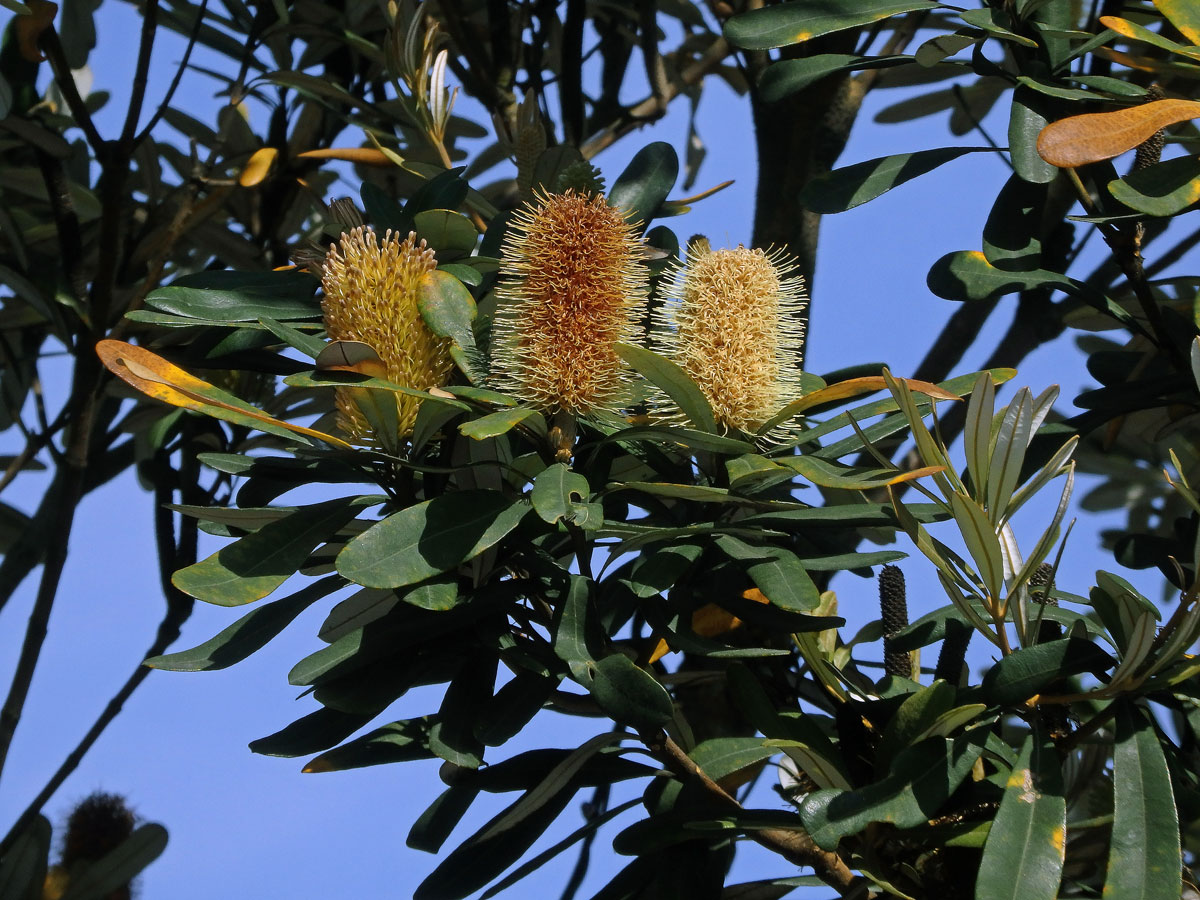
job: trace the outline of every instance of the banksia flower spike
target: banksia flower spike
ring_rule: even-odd
[[[544,412],[574,416],[619,409],[629,401],[631,374],[614,349],[614,342],[639,340],[639,322],[647,288],[647,276],[640,262],[643,252],[634,227],[619,210],[609,206],[603,196],[567,191],[560,194],[541,194],[514,219],[504,247],[498,296],[501,302],[493,327],[492,370],[493,385]]]
[[[792,274],[797,264],[787,254],[744,248],[713,250],[702,237],[690,243],[685,264],[665,276],[665,303],[654,312],[652,347],[682,367],[707,397],[718,425],[725,429],[753,433],[799,393],[804,335],[799,317],[805,298],[802,277]],[[665,402],[656,405],[664,413]]]
[[[452,370],[449,341],[435,336],[424,323],[418,308],[418,290],[421,277],[436,267],[434,251],[412,233],[403,241],[389,230],[381,241],[370,227],[356,227],[343,234],[338,244],[331,246],[322,268],[324,322],[330,340],[363,342],[375,350],[384,366],[383,377],[397,384],[421,390],[444,386]],[[397,435],[375,435],[354,397],[366,391],[339,388],[337,393],[338,423],[352,438],[376,440],[385,446],[391,446],[411,433],[420,403],[418,398],[396,392]]]

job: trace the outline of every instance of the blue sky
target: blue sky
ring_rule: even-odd
[[[289,667],[316,646],[315,632],[329,605],[319,603],[262,652],[230,670],[198,674],[154,673],[46,810],[57,825],[73,803],[96,788],[124,793],[146,819],[165,823],[172,835],[166,854],[143,875],[146,898],[407,896],[437,859],[403,847],[409,825],[442,789],[434,762],[321,775],[300,775],[302,762],[251,755],[245,745],[316,708],[285,681]],[[929,294],[924,281],[929,266],[947,251],[978,248],[983,221],[1009,169],[992,154],[971,154],[860,208],[824,220],[806,368],[817,373],[872,360],[886,361],[896,374],[910,374],[954,305]],[[0,788],[0,822],[11,821],[54,770],[146,650],[162,610],[151,531],[151,501],[128,474],[90,496],[81,509],[50,635]],[[754,188],[752,129],[747,104],[713,79],[700,106],[699,130],[709,149],[696,190],[733,177],[735,184],[670,224],[680,237],[705,232],[716,246],[749,241]],[[843,156],[842,165],[894,152],[979,141],[949,137],[944,114],[902,125],[876,126],[871,115],[900,96],[882,91],[871,96]],[[115,130],[132,69],[136,17],[127,5],[109,3],[98,21],[100,48],[93,62],[97,86],[115,94],[100,129]],[[1016,383],[1038,390],[1054,382],[1063,385],[1062,409],[1088,379],[1079,354],[1062,341],[1026,359]],[[596,160],[610,182],[645,141],[667,140],[683,153],[687,109],[681,101],[667,121],[619,143]],[[1060,584],[1085,591],[1094,569],[1112,562],[1092,551],[1100,519],[1090,514],[1073,535]],[[515,742],[495,758],[534,746],[575,746],[604,727],[602,722],[541,714],[535,740]],[[31,578],[0,617],[0,672],[15,660],[36,583]],[[876,615],[874,583],[842,575],[833,583],[852,626]],[[196,645],[232,622],[231,611],[199,603],[175,650]],[[923,562],[915,557],[906,563],[913,617],[945,601]],[[557,896],[575,858],[572,852],[507,894]],[[740,855],[734,881],[792,873],[788,863],[749,851]],[[1002,302],[986,339],[956,370],[972,371],[996,342],[1016,302],[1013,296]],[[606,842],[617,829],[610,826],[597,842],[591,875],[579,897],[597,889],[615,869]],[[408,694],[379,722],[432,711],[437,694],[428,690]],[[211,108],[212,81],[189,74],[179,103],[191,110]],[[18,479],[4,499],[28,510],[44,481]],[[454,847],[498,807],[480,804],[444,848]],[[154,71],[168,73],[179,52],[178,43],[164,41]],[[985,124],[998,137],[1005,133],[1006,113],[993,113]],[[1133,582],[1154,591],[1158,579],[1134,572]],[[1044,504],[1026,513],[1032,524],[1049,516]],[[167,78],[155,77],[149,101],[157,101]],[[763,789],[759,802],[773,807],[778,801]],[[576,827],[577,803],[563,818]]]

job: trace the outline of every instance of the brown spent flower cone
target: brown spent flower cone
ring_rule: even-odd
[[[388,229],[381,242],[371,227],[356,227],[343,234],[338,244],[331,245],[322,269],[324,323],[330,340],[360,341],[371,346],[386,366],[386,378],[399,385],[424,390],[445,385],[453,368],[448,340],[435,336],[424,323],[418,308],[418,288],[421,276],[437,267],[433,250],[411,233],[402,241]],[[337,389],[338,420],[342,429],[354,439],[373,439],[371,428],[355,401],[353,389]],[[420,403],[418,398],[396,392],[399,439],[411,433]]]
[[[784,253],[739,247],[713,251],[702,238],[688,245],[686,263],[664,279],[666,301],[655,313],[651,340],[655,350],[673,360],[695,381],[710,403],[718,425],[727,430],[753,432],[799,394],[804,335],[798,314],[806,301],[802,276],[792,275],[797,263]],[[664,399],[655,405],[667,419],[680,414],[672,411]]]
[[[609,206],[602,195],[590,196],[569,191],[559,194],[540,194],[515,217],[504,247],[498,296],[501,302],[493,327],[492,368],[493,385],[546,412],[585,415],[595,411],[619,409],[629,401],[631,373],[615,351],[614,342],[639,340],[640,318],[647,289],[647,272],[641,264],[642,245],[622,211]]]

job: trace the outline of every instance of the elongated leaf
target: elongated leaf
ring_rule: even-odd
[[[1117,16],[1107,15],[1099,17],[1099,23],[1123,36],[1134,40],[1138,40],[1171,52],[1183,55],[1194,60],[1200,60],[1200,50],[1176,43],[1160,34],[1134,22]]]
[[[115,340],[105,339],[96,344],[96,353],[109,371],[143,393],[174,406],[193,410],[243,426],[284,437],[296,434],[304,435],[344,449],[350,449],[351,445],[340,439],[306,427],[275,419],[229,393],[189,374],[146,349]]]
[[[254,152],[238,177],[238,183],[243,187],[253,187],[258,185],[266,179],[274,165],[278,154],[278,149],[274,147],[262,147]]]
[[[976,884],[975,900],[1052,900],[1058,896],[1065,851],[1066,805],[1062,793],[1061,778],[1053,749],[1042,745],[1032,735],[1026,739],[1010,775],[1000,807],[987,838]]]
[[[499,410],[481,417],[464,422],[459,427],[460,433],[475,440],[484,440],[506,434],[522,422],[540,414],[532,408],[512,408]]]
[[[1008,134],[1011,159],[1016,175],[1027,183],[1046,184],[1057,176],[1057,168],[1043,159],[1037,152],[1037,138],[1048,123],[1052,101],[1023,85],[1019,85],[1014,92],[1010,114]]]
[[[902,829],[922,824],[932,817],[969,773],[982,752],[986,737],[986,728],[973,731],[951,740],[936,737],[902,751],[894,761],[891,774],[881,781],[855,791],[819,790],[807,796],[800,807],[802,822],[821,849],[834,850],[843,836],[857,833],[873,822],[889,822]]]
[[[337,557],[338,572],[350,580],[367,587],[394,588],[417,583],[473,558],[498,542],[517,525],[530,508],[527,504],[494,491],[466,490],[447,494],[392,514],[348,543]]]
[[[561,792],[534,812],[525,822],[523,827],[506,829],[485,840],[481,838],[493,825],[507,814],[508,809],[496,816],[478,832],[449,854],[417,888],[413,894],[413,900],[461,900],[489,883],[517,860],[551,824],[566,806],[574,792],[569,789]]]
[[[1084,672],[1104,673],[1115,665],[1115,660],[1092,642],[1073,637],[1020,649],[1004,657],[988,671],[983,680],[983,690],[988,700],[996,705],[1009,706],[1020,704],[1059,679]]]
[[[785,548],[752,546],[729,535],[721,535],[716,538],[717,545],[730,557],[737,560],[750,561],[747,572],[758,588],[767,598],[771,604],[790,611],[805,612],[812,610],[820,603],[820,593],[796,556]]]
[[[908,471],[878,468],[873,469],[844,466],[816,456],[808,455],[784,458],[779,461],[798,472],[803,478],[818,486],[855,490],[867,490],[905,482],[943,471],[943,466],[924,467]]]
[[[314,549],[352,519],[359,510],[382,501],[383,497],[350,497],[328,501],[299,509],[226,546],[208,558],[175,573],[171,583],[192,597],[223,606],[237,606],[263,599],[299,570]]]
[[[568,787],[574,778],[598,751],[629,736],[622,732],[609,731],[589,739],[546,773],[545,778],[527,792],[503,815],[492,822],[487,830],[480,833],[478,840],[486,840],[518,825]]]
[[[999,540],[984,510],[969,498],[954,492],[950,498],[952,510],[960,532],[991,598],[999,599],[1003,589],[1003,559]]]
[[[428,747],[430,729],[437,722],[435,717],[426,716],[393,722],[322,754],[305,765],[302,771],[306,773],[323,773],[369,766],[433,758],[434,754]]]
[[[464,816],[480,792],[477,786],[466,784],[451,784],[413,823],[405,842],[410,848],[430,853],[437,853]]]
[[[926,173],[952,160],[972,152],[995,152],[991,147],[954,147],[920,151],[882,157],[840,168],[814,178],[801,192],[801,201],[812,213],[831,214],[846,211],[871,200],[901,184]],[[764,12],[788,7],[769,7]]]
[[[613,346],[617,354],[628,364],[651,383],[663,390],[688,418],[694,427],[706,432],[716,432],[717,428],[710,404],[700,389],[680,366],[664,357],[632,344],[618,343]]]
[[[66,891],[60,900],[94,900],[105,896],[133,880],[139,873],[162,854],[168,842],[168,831],[160,824],[148,823],[139,827],[115,848],[77,873],[73,872]]]
[[[798,59],[779,60],[766,68],[759,82],[760,95],[765,102],[774,103],[801,90],[833,73],[878,68],[886,68],[914,63],[913,56],[866,57],[855,55],[829,53]]]
[[[1108,189],[1112,196],[1126,205],[1141,212],[1156,216],[1171,216],[1188,208],[1200,200],[1200,158],[1186,156],[1168,160],[1131,173],[1108,184]]]
[[[765,739],[754,737],[745,738],[737,737],[728,738],[712,738],[699,744],[688,754],[694,763],[712,779],[718,780],[749,767],[780,752],[780,747],[766,745]]]
[[[1181,892],[1181,858],[1178,814],[1169,770],[1156,729],[1141,710],[1126,701],[1119,701],[1113,774],[1114,804],[1111,846],[1103,895],[1106,900],[1175,900]]]
[[[1200,9],[1190,0],[1153,0],[1154,5],[1171,23],[1182,34],[1194,44],[1200,45]]]
[[[315,277],[306,273],[284,272],[207,271],[179,277],[170,285],[153,290],[146,298],[146,305],[158,311],[210,322],[254,322],[264,316],[282,322],[317,318],[321,316],[320,306],[314,295],[319,283]]]
[[[148,658],[143,664],[153,668],[174,671],[207,671],[225,668],[244,659],[264,646],[314,602],[343,586],[346,582],[339,576],[330,576],[304,588],[291,596],[257,607],[209,640],[191,649]]]
[[[591,602],[591,581],[583,576],[572,575],[566,595],[556,613],[554,625],[554,651],[557,657],[567,663],[572,675],[577,682],[586,687],[591,687],[595,667],[593,647],[597,638],[599,628]]]
[[[640,224],[642,230],[657,213],[673,187],[678,174],[679,166],[677,153],[670,144],[663,142],[653,142],[639,150],[613,185],[608,194],[608,204],[624,211],[629,221]]]
[[[934,9],[937,5],[927,0],[821,0],[806,0],[761,8],[731,18],[725,24],[724,35],[733,45],[746,49],[768,49],[800,43],[825,34],[861,26],[905,12]]]
[[[1044,160],[1060,167],[1076,167],[1112,158],[1137,147],[1161,129],[1178,122],[1200,117],[1200,101],[1165,99],[1110,112],[1084,114],[1062,119],[1047,126],[1038,137],[1037,149]]]
[[[596,701],[613,720],[637,727],[655,727],[669,721],[673,713],[673,705],[670,697],[660,683],[650,674],[639,667],[625,655],[618,652],[599,660],[595,665],[591,691]]]
[[[297,720],[274,734],[252,741],[248,748],[253,752],[270,756],[292,757],[309,755],[328,749],[344,739],[374,718],[374,714],[348,713],[329,708],[322,708]]]
[[[52,827],[46,817],[39,814],[21,833],[0,861],[0,897],[15,900],[42,900],[48,860],[51,852]]]

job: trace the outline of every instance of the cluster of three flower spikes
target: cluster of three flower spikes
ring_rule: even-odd
[[[641,343],[648,320],[650,347],[680,365],[706,396],[721,429],[753,433],[787,401],[798,396],[803,335],[799,315],[804,300],[803,283],[786,255],[741,247],[713,251],[704,240],[692,241],[684,260],[661,276],[662,302],[647,316],[650,276],[638,227],[601,195],[568,192],[539,195],[513,218],[504,242],[491,341],[490,385],[541,411],[585,417],[601,411],[622,412],[641,400],[657,420],[683,421],[664,396],[637,397],[634,377],[615,349],[618,342]],[[447,341],[432,334],[422,320],[416,301],[420,277],[437,266],[433,251],[411,234],[405,239],[359,227],[345,233],[329,251],[322,270],[324,320],[330,339],[362,341],[376,350],[392,382],[426,391],[446,384],[453,369]],[[370,438],[370,428],[348,392],[338,392],[341,427],[356,438]],[[400,435],[411,432],[419,404],[416,397],[397,393]]]

